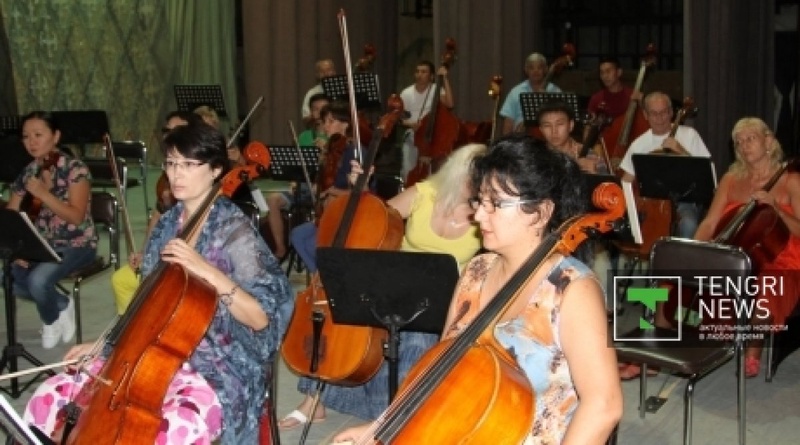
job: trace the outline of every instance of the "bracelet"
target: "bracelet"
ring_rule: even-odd
[[[237,283],[229,292],[225,293],[220,293],[218,294],[222,303],[227,307],[231,306],[232,302],[233,302],[232,297],[240,287]]]

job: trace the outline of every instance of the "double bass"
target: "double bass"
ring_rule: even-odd
[[[488,96],[493,100],[492,117],[490,121],[474,122],[462,121],[461,126],[462,135],[456,145],[461,146],[470,143],[491,144],[496,137],[499,108],[499,98],[501,97],[502,81],[502,76],[496,75],[490,79],[488,91]]]
[[[486,305],[469,325],[457,337],[443,341],[431,348],[409,372],[396,398],[358,443],[406,444],[435,443],[518,444],[529,434],[534,420],[535,395],[528,379],[511,354],[494,338],[494,328],[547,258],[556,253],[567,255],[578,247],[593,232],[607,232],[613,227],[613,223],[624,214],[624,198],[619,185],[604,182],[593,191],[593,204],[603,211],[575,217],[547,236],[510,279]]]
[[[407,175],[406,188],[424,179],[436,170],[443,161],[456,147],[461,132],[460,121],[450,109],[440,103],[441,88],[445,80],[443,75],[438,75],[432,95],[430,112],[423,117],[414,135],[414,143],[419,152],[417,164]],[[445,50],[441,58],[441,66],[449,69],[455,60],[456,50],[456,42],[452,37],[445,40]]]
[[[294,313],[281,347],[281,353],[287,366],[296,374],[311,377],[321,381],[343,385],[357,385],[366,382],[378,371],[383,360],[383,343],[387,337],[385,329],[344,325],[336,325],[332,323],[327,297],[317,272],[313,278],[311,285],[297,296]],[[368,175],[362,174],[351,192],[337,198],[328,205],[319,222],[316,245],[323,246],[393,250],[399,248],[404,231],[402,219],[398,213],[384,204],[381,199],[364,191]],[[373,133],[368,156],[364,164],[364,171],[369,172],[380,142],[390,133],[402,112],[402,102],[396,94],[387,100],[391,111],[383,117]]]
[[[649,129],[649,125],[644,117],[643,113],[637,113],[638,101],[631,99],[624,115],[616,117],[611,124],[601,135],[610,157],[616,168],[624,156],[630,144],[635,138],[644,133]],[[644,79],[647,69],[654,66],[656,62],[655,50],[655,45],[651,43],[646,47],[646,53],[642,58],[640,62],[640,68],[633,91],[634,95],[641,92]]]
[[[163,422],[161,414],[164,396],[175,373],[190,356],[205,333],[216,311],[218,295],[215,288],[202,278],[189,274],[180,264],[160,262],[138,288],[130,306],[114,327],[105,342],[115,346],[96,378],[85,386],[76,400],[88,402],[66,441],[67,444],[122,444],[154,442]],[[267,169],[269,162],[269,151],[249,154],[248,159],[256,159],[258,163],[235,168],[211,189],[203,203],[187,222],[180,235],[181,239],[188,240],[198,230],[212,204],[220,191],[229,195],[246,179],[251,179]]]

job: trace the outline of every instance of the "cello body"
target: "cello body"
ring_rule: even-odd
[[[297,374],[310,376],[339,385],[357,385],[366,382],[378,371],[383,360],[383,343],[387,337],[387,331],[378,328],[333,324],[327,297],[319,279],[319,275],[315,275],[310,286],[298,294],[295,304],[295,310],[281,348],[284,360],[289,368]],[[403,220],[395,210],[384,205],[378,197],[368,193],[361,193],[352,226],[344,247],[390,250],[399,248],[404,233]],[[318,246],[331,246],[348,200],[348,194],[337,198],[327,206],[319,222],[318,237]],[[322,320],[319,335],[315,332],[314,319]],[[318,351],[313,351],[315,334],[319,336]]]
[[[750,257],[754,265],[754,270],[759,271],[764,265],[773,261],[784,249],[788,243],[791,236],[791,232],[772,206],[763,203],[756,205],[742,224],[735,229],[732,236],[725,241],[726,244],[734,245],[742,248]],[[728,210],[722,217],[715,232],[715,236],[728,226],[743,208],[744,204]]]
[[[217,304],[217,291],[203,279],[191,275],[179,265],[165,263],[154,273],[150,274],[140,287],[147,295],[148,304],[139,306],[136,317],[132,318],[123,331],[124,341],[117,345],[105,364],[100,376],[113,384],[107,385],[96,379],[90,384],[91,403],[86,407],[66,443],[92,445],[111,444],[154,443],[163,421],[161,411],[165,393],[175,373],[190,356],[202,338],[214,316]]]
[[[535,397],[531,385],[524,372],[499,344],[489,339],[487,343],[479,342],[462,357],[458,368],[449,374],[444,379],[406,424],[391,443],[400,445],[428,443],[445,444],[453,443],[466,444],[502,444],[515,445],[521,443],[528,434],[533,423],[535,411]],[[410,371],[405,382],[413,382],[437,359],[449,348],[453,340],[444,340],[430,349]],[[458,416],[454,418],[453,411],[441,407],[459,407]],[[404,384],[398,394],[402,397],[407,389]]]

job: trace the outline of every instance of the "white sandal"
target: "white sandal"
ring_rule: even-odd
[[[278,422],[278,428],[281,430],[286,431],[294,429],[307,423],[309,418],[299,410],[294,410],[291,412]],[[326,417],[322,417],[313,419],[311,423],[318,423],[326,421]],[[284,421],[293,420],[297,422],[285,427]]]

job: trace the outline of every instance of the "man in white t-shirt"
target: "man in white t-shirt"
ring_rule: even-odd
[[[414,135],[424,117],[430,112],[433,101],[433,94],[436,87],[434,80],[434,64],[429,61],[420,61],[416,66],[414,75],[415,83],[404,89],[400,94],[407,117],[402,123],[407,128],[403,140],[403,159],[401,175],[405,180],[407,173],[417,164],[418,151],[414,144]],[[447,68],[442,66],[436,74],[442,76],[443,82],[439,100],[440,104],[448,108],[452,108],[454,104],[452,91],[447,76]]]
[[[316,62],[315,66],[316,70],[316,76],[318,83],[313,87],[308,90],[303,99],[301,106],[301,114],[304,121],[308,124],[312,123],[313,119],[309,105],[309,99],[314,95],[323,93],[321,82],[323,78],[336,75],[334,63],[331,59],[323,59]]]
[[[632,158],[632,154],[647,154],[659,149],[662,149],[676,155],[703,157],[711,157],[710,153],[696,130],[690,127],[680,125],[674,137],[668,137],[672,127],[673,110],[671,99],[665,94],[661,92],[652,92],[646,96],[644,100],[643,113],[651,128],[632,142],[619,167],[624,171],[623,180],[631,182],[635,179],[635,172]],[[689,202],[679,202],[677,206],[678,228],[676,235],[685,238],[692,238],[697,227],[700,217],[700,209],[697,204]],[[673,174],[681,174],[680,171]]]

